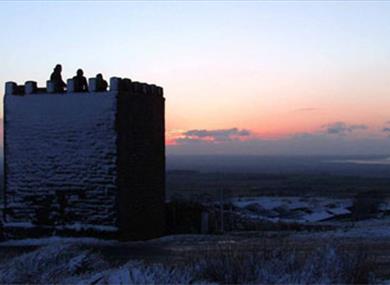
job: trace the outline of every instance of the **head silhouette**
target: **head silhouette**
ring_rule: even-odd
[[[82,69],[78,69],[77,72],[77,76],[81,77],[82,75],[83,77],[83,70]]]
[[[55,72],[59,72],[59,74],[62,70],[62,66],[59,64],[57,64],[54,69]]]
[[[104,78],[103,77],[101,73],[100,73],[96,75],[96,78],[100,80]]]

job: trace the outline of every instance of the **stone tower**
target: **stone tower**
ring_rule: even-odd
[[[54,93],[52,82],[48,81],[47,88],[37,88],[36,82],[28,81],[23,87],[11,82],[7,82],[4,100],[4,160],[5,182],[4,205],[4,229],[7,234],[16,236],[71,235],[107,237],[123,239],[145,239],[159,236],[164,233],[165,172],[164,113],[164,104],[163,89],[158,86],[112,77],[108,91],[97,92],[95,78],[89,79],[89,92],[74,92],[72,80],[68,80],[68,90],[64,93]]]

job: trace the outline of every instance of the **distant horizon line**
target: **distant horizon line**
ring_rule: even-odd
[[[206,154],[194,154],[188,153],[190,154],[166,154],[166,157],[173,157],[178,156],[183,157],[187,156],[198,157],[222,156],[231,157],[344,157],[348,158],[353,157],[377,157],[390,158],[390,153],[388,154],[236,154],[234,153],[230,154],[226,153]],[[1,160],[4,156],[2,152],[0,154],[0,158]]]

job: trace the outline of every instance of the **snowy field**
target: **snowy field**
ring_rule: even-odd
[[[390,215],[356,221],[344,217],[351,214],[352,199],[344,199],[266,196],[255,198],[235,198],[230,200],[236,212],[249,219],[276,223],[296,223],[304,225],[321,224],[332,225],[332,229],[324,230],[287,229],[283,231],[225,232],[225,234],[203,235],[171,235],[148,241],[124,242],[91,238],[68,238],[54,237],[35,239],[9,240],[0,243],[0,284],[28,283],[39,284],[228,284],[236,283],[257,284],[333,284],[358,283],[385,284],[386,280],[390,280]],[[390,205],[386,204],[383,210],[388,211]]]
[[[235,284],[239,283],[254,284],[346,284],[367,282],[373,284],[383,284],[383,277],[373,270],[373,260],[363,252],[355,250],[346,250],[338,245],[318,244],[305,245],[303,250],[296,241],[295,244],[273,238],[239,238],[232,236],[187,236],[172,236],[145,242],[130,242],[102,241],[94,239],[66,239],[54,238],[1,243],[0,248],[2,254],[0,260],[0,284],[7,284],[173,284]],[[126,252],[129,248],[134,251],[139,247],[145,249],[158,246],[170,251],[155,255],[153,259],[128,257],[120,262],[107,258],[107,249],[112,256],[115,248]],[[34,245],[30,250],[17,254],[11,251],[22,247]],[[185,248],[184,244],[191,245]]]
[[[275,222],[289,222],[304,223],[328,221],[334,221],[340,218],[351,215],[351,208],[353,203],[353,199],[336,199],[321,197],[316,198],[296,197],[264,196],[262,197],[252,198],[233,198],[230,202],[250,218],[264,219]],[[385,212],[390,210],[390,202],[384,202],[380,209]]]

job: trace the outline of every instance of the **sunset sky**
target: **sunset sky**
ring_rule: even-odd
[[[81,67],[88,78],[101,72],[105,77],[120,76],[164,86],[166,106],[168,154],[390,154],[390,2],[382,1],[319,1],[313,2],[303,1],[225,2],[221,1],[185,2],[77,2],[73,1],[51,2],[0,2],[0,51],[1,57],[0,82],[3,87],[6,81],[36,80],[43,87],[55,64],[62,63],[64,79],[73,76],[77,68]]]

